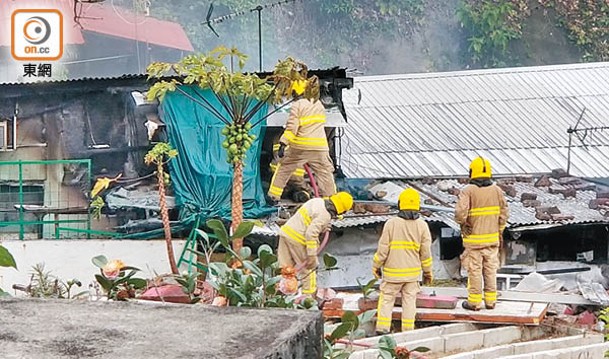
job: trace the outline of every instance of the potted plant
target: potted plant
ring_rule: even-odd
[[[377,279],[373,279],[369,281],[365,284],[362,284],[358,278],[357,282],[360,288],[362,296],[358,301],[358,309],[363,312],[373,309],[377,309],[378,298],[371,298],[371,294],[373,294],[376,290],[374,288],[378,281]]]

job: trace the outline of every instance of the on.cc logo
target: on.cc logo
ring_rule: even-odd
[[[13,58],[20,61],[50,61],[59,60],[63,54],[63,17],[60,11],[53,9],[17,9],[12,13],[11,50]]]
[[[51,35],[51,27],[48,21],[42,17],[35,16],[28,19],[25,24],[23,28],[23,33],[26,40],[31,44],[35,45],[39,45],[47,41]]]

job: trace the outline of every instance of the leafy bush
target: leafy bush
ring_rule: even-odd
[[[123,301],[131,298],[135,298],[136,290],[144,289],[147,285],[147,280],[133,277],[139,270],[138,268],[127,266],[120,260],[115,260],[109,261],[105,256],[101,255],[92,258],[93,264],[100,269],[100,274],[94,275],[97,281],[106,293],[108,299]]]

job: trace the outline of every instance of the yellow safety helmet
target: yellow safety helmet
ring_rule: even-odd
[[[334,205],[339,215],[344,213],[350,210],[353,206],[353,198],[349,193],[345,192],[339,192],[330,196],[329,199]]]
[[[415,190],[411,188],[408,188],[401,192],[398,201],[398,206],[400,210],[420,211],[420,197],[419,193]]]
[[[305,92],[307,85],[307,81],[305,80],[296,80],[292,82],[291,87],[291,91],[292,91],[296,92],[297,95],[301,95]]]
[[[484,178],[491,178],[492,171],[490,161],[481,157],[476,157],[471,163],[469,169],[469,174],[471,179]]]

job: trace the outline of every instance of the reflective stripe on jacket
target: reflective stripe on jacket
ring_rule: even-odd
[[[285,130],[280,140],[280,142],[290,146],[295,149],[319,151],[324,151],[328,150],[328,143],[324,127],[326,120],[324,105],[319,101],[313,102],[307,99],[299,99],[293,103],[290,111]]]
[[[397,217],[389,219],[385,224],[380,238],[378,248],[373,258],[373,268],[383,268],[383,280],[390,282],[412,282],[418,280],[422,272],[428,273],[432,273],[431,235],[427,223],[421,219],[409,220]]]
[[[457,223],[461,225],[463,240],[463,244],[465,248],[479,248],[490,247],[498,244],[499,240],[499,233],[504,230],[508,217],[508,207],[502,190],[495,183],[489,186],[481,187],[471,184],[460,192],[455,211],[455,219]]]
[[[330,227],[331,220],[331,216],[326,208],[324,199],[320,198],[313,198],[302,205],[300,209],[281,227],[281,232],[294,241],[301,244],[306,247],[308,256],[317,255],[317,251],[319,244],[319,235]]]

